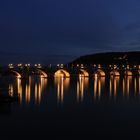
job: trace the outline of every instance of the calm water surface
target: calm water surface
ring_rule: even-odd
[[[42,78],[38,76],[30,77],[24,79],[18,79],[14,77],[2,77],[0,81],[0,90],[1,94],[9,94],[12,96],[19,94],[19,102],[0,104],[0,132],[1,137],[5,138],[9,138],[13,137],[16,139],[24,138],[28,139],[30,137],[34,139],[37,138],[50,137],[58,139],[64,137],[68,138],[74,136],[79,138],[86,137],[92,137],[98,139],[107,137],[108,138],[133,138],[139,136],[140,124],[140,77],[111,77],[109,80],[103,77],[95,78],[84,78],[80,77],[76,78],[65,78],[67,79],[59,78]]]

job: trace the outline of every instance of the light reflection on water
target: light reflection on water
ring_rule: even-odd
[[[94,84],[94,97],[95,101],[97,97],[100,101],[101,94],[103,90],[105,83],[105,77],[95,77],[94,82],[93,80]]]
[[[109,84],[110,88],[109,86],[110,97],[114,96],[114,98],[116,98],[119,87],[119,83],[120,77],[111,77],[109,81]]]
[[[32,77],[31,76],[26,79],[13,78],[10,82],[8,80],[9,95],[14,96],[15,93],[18,93],[19,97],[19,102],[21,106],[24,101],[27,105],[31,103],[33,103],[37,105],[41,104],[42,100],[42,98],[46,98],[46,100],[50,100],[47,96],[48,92],[47,89],[50,88],[52,89],[51,94],[52,96],[52,94],[56,95],[57,103],[64,103],[65,101],[65,97],[69,98],[71,95],[71,91],[74,91],[75,101],[73,102],[83,102],[85,98],[92,95],[93,97],[93,102],[96,100],[100,101],[100,99],[105,98],[105,97],[109,99],[124,98],[129,99],[131,95],[132,96],[138,96],[140,93],[140,77],[135,77],[129,76],[123,77],[111,76],[108,80],[104,77],[98,77],[90,78],[86,77],[70,78],[62,78],[64,77],[58,78],[50,79],[39,77],[40,76]],[[52,83],[48,85],[49,82]]]
[[[79,77],[77,80],[77,102],[82,102],[84,98],[84,90],[88,88],[88,81],[89,83],[88,79],[89,81],[88,77]]]
[[[57,77],[54,79],[55,85],[55,86],[57,89],[57,100],[58,104],[59,102],[63,103],[64,99],[65,90],[68,89],[70,81],[70,78]]]
[[[5,77],[2,85],[0,81],[0,88],[3,88],[3,86],[8,89],[8,93],[12,96],[18,93],[19,97],[19,102],[16,102],[9,104],[0,105],[0,113],[3,111],[10,114],[10,117],[3,117],[0,114],[1,131],[4,134],[8,132],[9,136],[20,134],[21,136],[26,135],[30,135],[36,138],[36,135],[41,136],[50,134],[54,135],[54,133],[59,134],[69,134],[77,132],[78,136],[86,135],[90,132],[91,136],[96,135],[101,137],[101,132],[105,134],[116,136],[122,134],[126,136],[131,134],[135,136],[135,132],[139,131],[140,121],[140,97],[140,77],[134,77],[130,76],[122,77],[111,77],[108,79],[104,77],[94,77],[90,78],[81,76],[82,77],[68,78],[44,78],[37,76],[31,77],[31,76],[25,79],[19,79],[11,77]],[[135,131],[133,133],[131,128],[135,128]],[[0,92],[6,93],[5,90]]]

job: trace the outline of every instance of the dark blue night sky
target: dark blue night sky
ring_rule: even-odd
[[[140,0],[2,0],[0,3],[0,64],[15,62],[16,63],[20,62],[43,63],[64,63],[73,60],[81,55],[90,54],[98,52],[113,51],[121,51],[140,50]]]

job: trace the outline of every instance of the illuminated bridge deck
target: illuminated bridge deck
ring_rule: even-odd
[[[50,77],[56,77],[54,78],[61,77],[68,78],[73,76],[86,77],[101,77],[120,76],[136,76],[140,75],[140,65],[119,65],[121,66],[113,65],[103,66],[99,64],[97,65],[86,66],[78,64],[75,66],[71,65],[73,66],[63,65],[64,64],[54,66],[48,65],[50,66],[43,66],[40,64],[30,65],[32,64],[18,64],[16,65],[10,64],[6,67],[2,67],[1,70],[1,75],[13,75],[19,78],[20,78],[32,75],[38,75],[45,78]]]

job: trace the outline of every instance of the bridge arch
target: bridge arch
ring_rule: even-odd
[[[12,70],[9,72],[12,73],[18,78],[21,78],[21,74],[19,72]]]
[[[68,73],[67,71],[63,69],[60,69],[58,70],[54,73],[54,77],[66,77],[64,78],[70,77],[69,71]]]
[[[120,75],[119,71],[115,70],[114,70],[110,72],[110,75],[113,76],[120,76]]]
[[[125,72],[124,70],[124,75],[127,76],[132,76],[133,75],[131,71],[130,70],[126,70]]]
[[[94,72],[94,76],[99,77],[105,77],[105,72],[102,70],[98,70]]]
[[[84,69],[80,69],[80,73],[79,76],[84,77],[89,77],[89,73],[85,70]]]
[[[41,72],[41,77],[43,78],[47,78],[48,77],[47,73],[42,70],[38,69],[37,70],[40,74]]]

